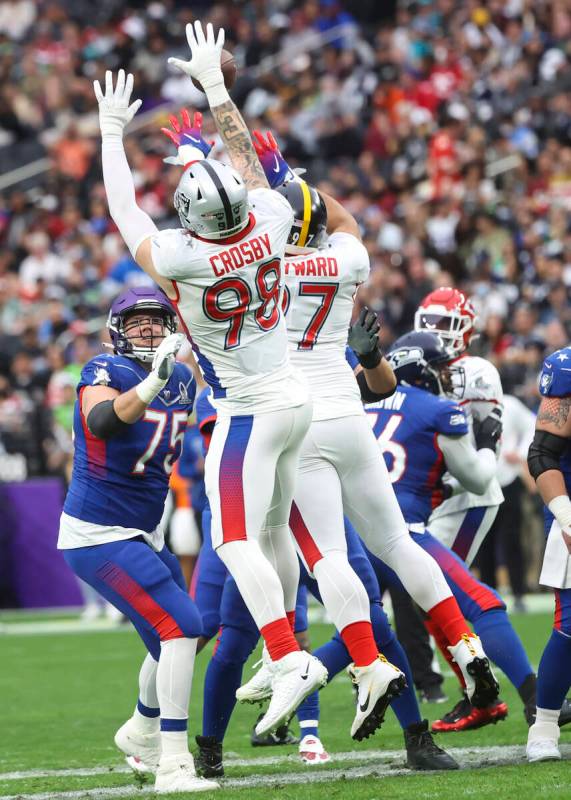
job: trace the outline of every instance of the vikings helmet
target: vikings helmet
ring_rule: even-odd
[[[177,327],[177,317],[175,309],[165,294],[157,287],[134,287],[125,291],[115,299],[111,307],[107,321],[107,328],[109,332],[114,352],[121,355],[147,362],[152,362],[156,350],[165,336],[175,332]],[[146,338],[149,344],[135,346],[131,340],[133,333],[125,329],[131,315],[147,311],[150,319],[154,321],[158,319],[163,326],[163,334],[160,338],[151,336]],[[140,324],[133,332],[136,337],[141,337]]]
[[[393,344],[388,352],[386,357],[394,372],[398,383],[422,388],[436,395],[443,394],[459,396],[464,388],[464,371],[461,367],[449,365],[450,356],[443,340],[439,334],[424,331],[420,332],[413,331],[398,338]]]

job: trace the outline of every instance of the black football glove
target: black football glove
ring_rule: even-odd
[[[381,361],[383,354],[379,346],[378,335],[381,325],[376,313],[365,307],[361,311],[358,318],[353,325],[349,328],[348,339],[348,344],[356,354],[361,365],[366,369],[371,369],[377,366]]]
[[[497,446],[502,434],[503,427],[501,418],[502,416],[502,410],[498,408],[494,408],[490,414],[482,421],[474,424],[474,434],[477,450],[487,448],[496,452]]]

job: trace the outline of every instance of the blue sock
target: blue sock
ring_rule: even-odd
[[[330,641],[313,651],[313,655],[317,658],[324,664],[328,671],[328,682],[331,680],[351,663],[351,658],[344,644],[337,633]]]
[[[241,683],[243,667],[257,641],[257,632],[252,644],[247,636],[239,629],[224,627],[221,632],[216,649],[208,665],[205,677],[203,696],[203,726],[202,735],[207,736],[214,736],[218,742],[223,742],[230,719],[236,703],[235,694]]]
[[[544,651],[538,668],[537,685],[537,707],[542,708],[556,710],[560,709],[571,684],[571,637],[554,629]]]
[[[393,700],[390,705],[399,723],[403,729],[407,728],[412,724],[420,722],[422,718],[414,689],[414,683],[409,662],[405,652],[390,626],[388,619],[380,603],[371,603],[371,616],[376,643],[383,655],[404,673],[407,681],[407,687],[400,696]]]
[[[319,694],[317,690],[306,698],[298,708],[296,713],[300,728],[300,732],[301,738],[307,735],[318,737],[318,726],[320,713],[319,698]]]
[[[501,669],[516,688],[520,687],[528,676],[535,674],[519,637],[515,631],[504,609],[494,609],[483,613],[473,621],[474,630],[481,639],[486,655]]]

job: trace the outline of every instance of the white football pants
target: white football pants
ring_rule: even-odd
[[[319,580],[319,564],[324,555],[330,553],[347,553],[343,519],[345,513],[370,551],[395,570],[409,594],[426,612],[452,594],[436,561],[412,540],[392,487],[384,459],[365,414],[349,417],[313,422],[304,441],[300,457],[300,468],[290,522],[299,552],[307,568]],[[347,597],[344,606],[346,618],[350,617],[352,601]]]
[[[310,425],[312,414],[311,401],[293,408],[254,415],[218,416],[205,464],[205,485],[212,513],[212,544],[235,580],[239,590],[259,629],[295,609],[299,572],[298,560],[288,524],[297,473],[299,454],[303,439]]]
[[[467,566],[471,566],[484,540],[494,521],[500,505],[476,507],[459,511],[429,520],[429,530],[432,535],[466,562]]]

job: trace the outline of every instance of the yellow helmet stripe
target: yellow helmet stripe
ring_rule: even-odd
[[[309,227],[311,219],[311,198],[308,185],[304,180],[299,183],[301,189],[303,198],[303,222],[299,238],[297,245],[301,247],[305,246],[309,230]]]

